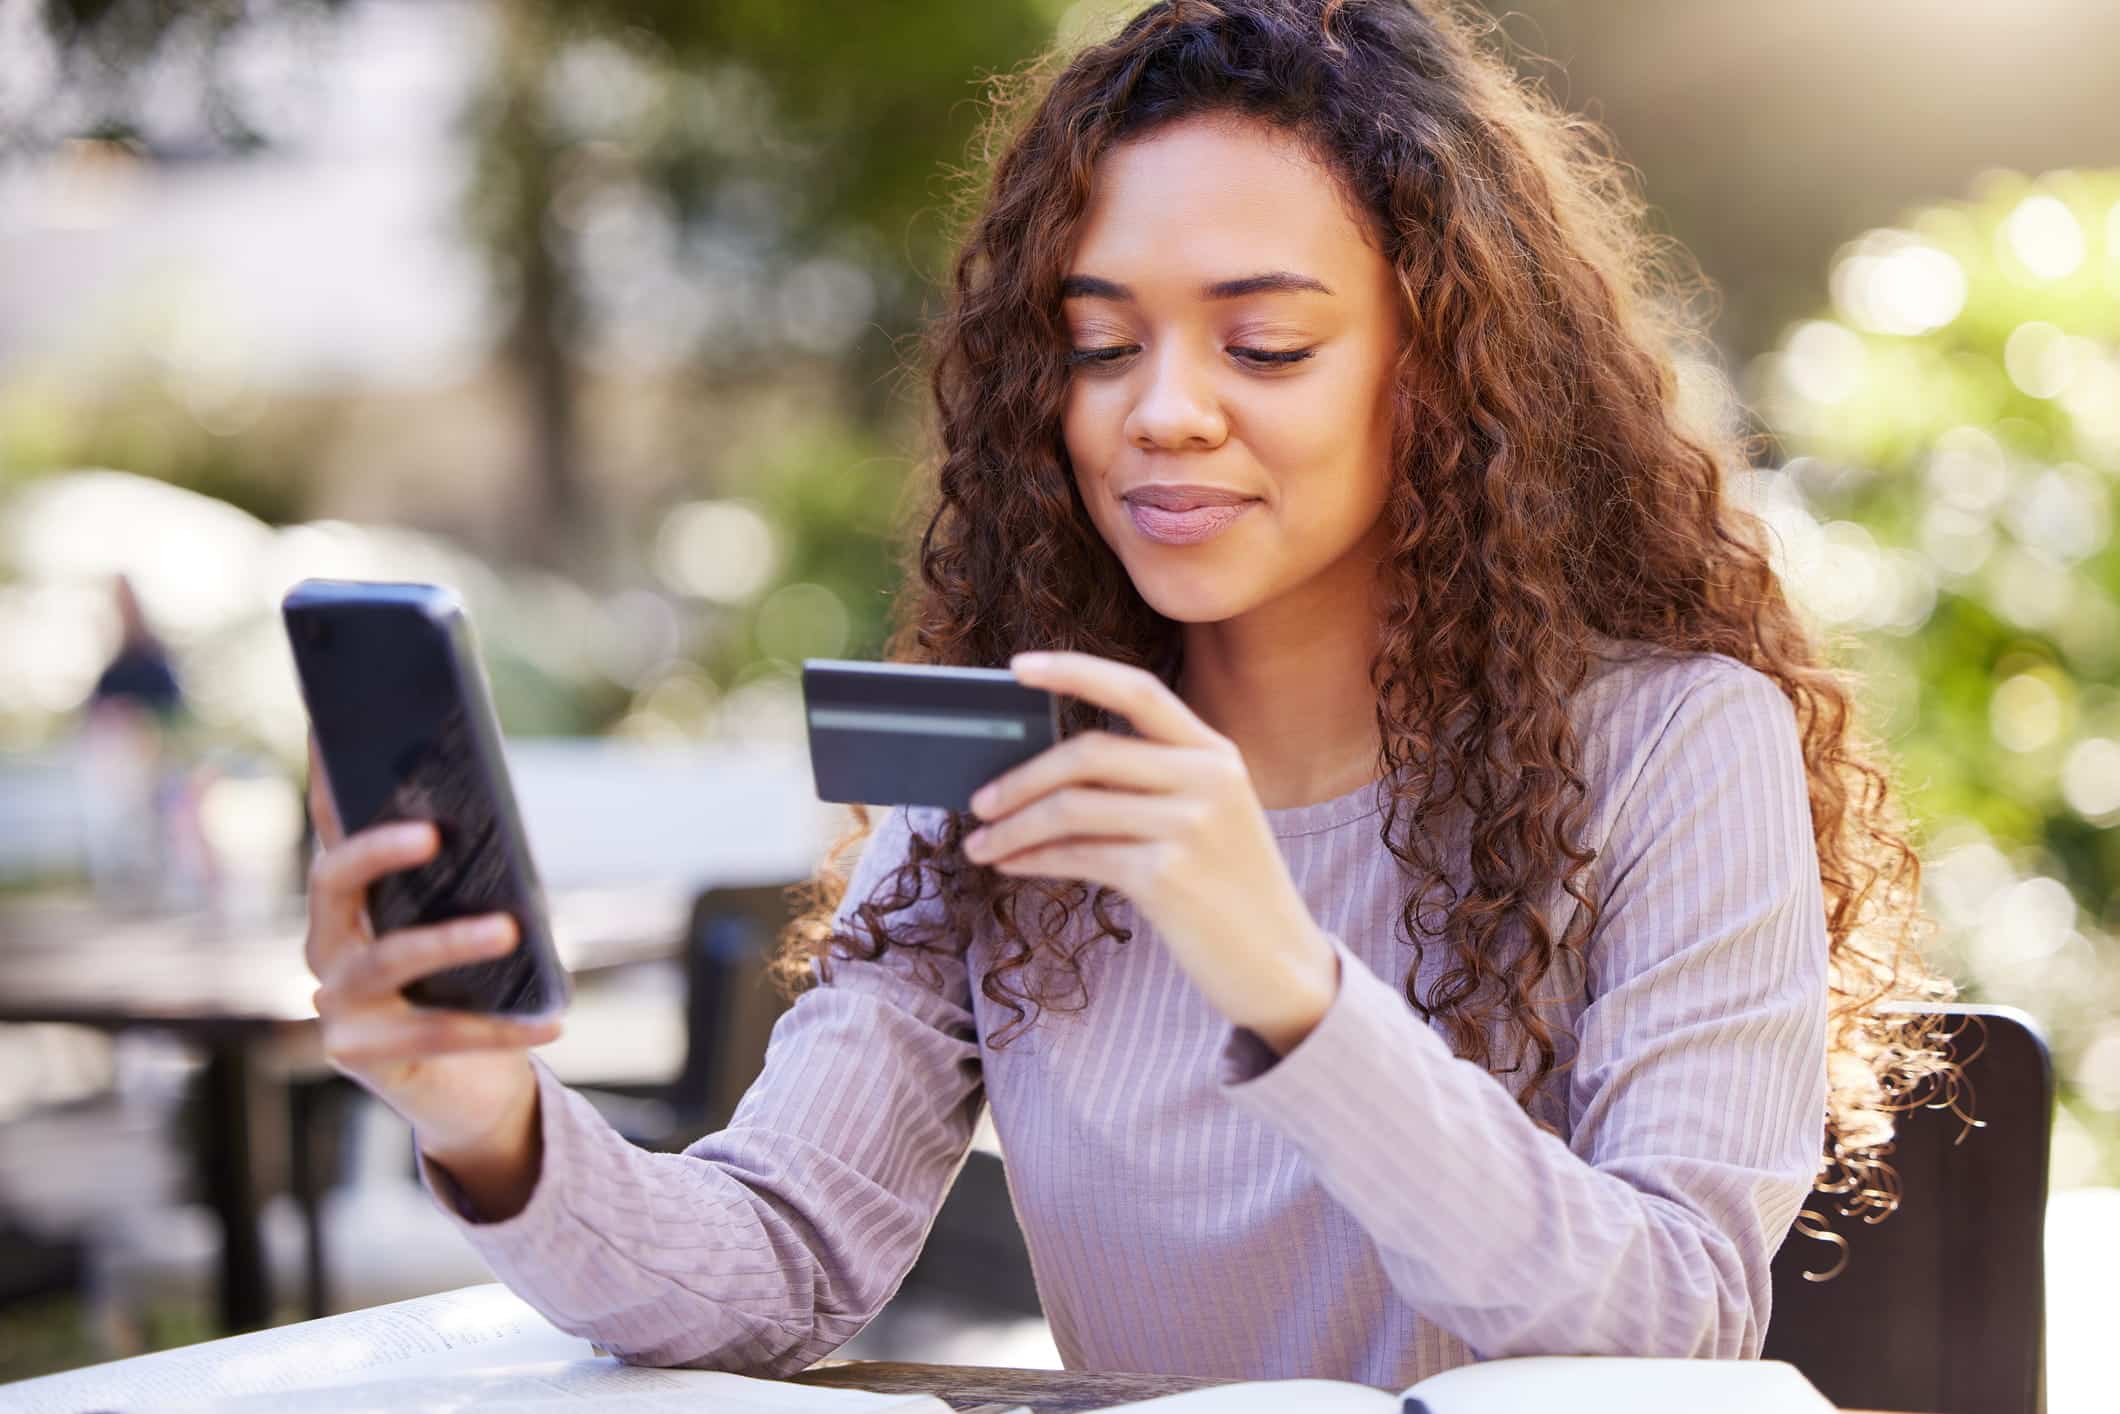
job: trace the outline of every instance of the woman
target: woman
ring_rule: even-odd
[[[1768,1262],[1816,1180],[1878,1197],[1888,1100],[1943,1064],[1916,1027],[1869,1014],[1879,995],[1947,996],[1916,952],[1915,866],[1834,680],[1776,584],[1756,523],[1721,496],[1740,454],[1682,419],[1633,199],[1565,117],[1516,85],[1453,15],[1395,0],[1228,0],[1154,5],[995,120],[999,160],[931,342],[942,457],[890,657],[993,666],[1065,694],[1068,739],[999,780],[973,813],[890,809],[844,884],[831,870],[780,960],[799,993],[732,1124],[675,1155],[635,1151],[525,1051],[553,1029],[410,1010],[394,993],[411,976],[508,947],[507,920],[369,941],[357,891],[432,847],[423,825],[336,843],[318,861],[310,944],[330,1055],[414,1124],[428,1184],[499,1275],[557,1322],[632,1360],[786,1374],[842,1345],[898,1288],[990,1102],[1047,1313],[1068,1365],[1256,1377],[1323,1375],[1397,1387],[1468,1359],[1544,1351],[1752,1357],[1769,1316]]]

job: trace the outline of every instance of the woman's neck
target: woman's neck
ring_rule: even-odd
[[[1281,809],[1317,803],[1350,793],[1377,777],[1381,768],[1375,693],[1368,668],[1375,649],[1373,621],[1352,613],[1305,633],[1264,636],[1255,616],[1220,624],[1188,625],[1178,694],[1204,722],[1236,743],[1243,755],[1262,808]]]

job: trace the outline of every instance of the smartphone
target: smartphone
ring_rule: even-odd
[[[556,1015],[571,996],[502,755],[500,731],[466,609],[454,591],[434,584],[311,579],[295,585],[282,600],[283,618],[328,783],[346,833],[395,820],[433,820],[441,840],[436,856],[423,865],[379,878],[367,888],[367,906],[376,934],[493,911],[513,914],[521,941],[505,956],[456,966],[407,983],[402,995],[421,1005],[526,1016]]]
[[[880,805],[926,805],[968,811],[970,796],[989,781],[1054,745],[1059,736],[1058,694],[1020,683],[1008,669],[817,659],[803,662],[803,695],[811,765],[819,800]]]

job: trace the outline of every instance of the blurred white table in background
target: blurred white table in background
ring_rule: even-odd
[[[845,806],[818,802],[807,754],[803,749],[713,745],[679,748],[600,738],[519,738],[506,743],[510,775],[541,875],[550,887],[665,881],[697,887],[789,882],[807,877],[849,818]]]
[[[650,882],[692,887],[788,882],[807,876],[849,819],[846,807],[817,801],[805,748],[707,744],[678,748],[605,738],[524,738],[505,743],[510,776],[542,879],[553,888]],[[86,874],[91,824],[81,760],[70,745],[0,756],[0,880]]]

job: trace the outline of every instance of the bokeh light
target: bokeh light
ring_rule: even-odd
[[[1841,317],[1859,328],[1880,334],[1915,335],[1927,333],[1949,324],[1963,308],[1966,294],[1965,272],[1952,257],[1909,232],[1888,229],[1872,231],[1846,249],[1834,264],[1828,281],[1832,300]]]
[[[2058,280],[2073,274],[2083,263],[2086,251],[2084,232],[2071,209],[2057,197],[2045,193],[2028,196],[2013,209],[2002,224],[2001,235],[2006,251],[2032,275],[2040,280]]]
[[[778,556],[772,525],[755,505],[739,500],[687,502],[668,511],[656,536],[654,560],[657,573],[673,590],[721,603],[737,604],[755,597],[774,577]]]
[[[2104,737],[2094,737],[2079,742],[2072,748],[2062,768],[2062,789],[2070,807],[2092,824],[2102,827],[2120,823],[2120,741]]]
[[[2027,753],[2049,746],[2059,737],[2065,726],[2065,704],[2047,676],[2030,672],[2014,675],[1996,687],[1990,699],[1990,728],[1997,742],[2009,751]]]
[[[850,620],[846,607],[834,591],[816,583],[796,583],[778,589],[762,603],[756,615],[754,632],[761,657],[799,664],[804,657],[843,657],[848,643]]]

